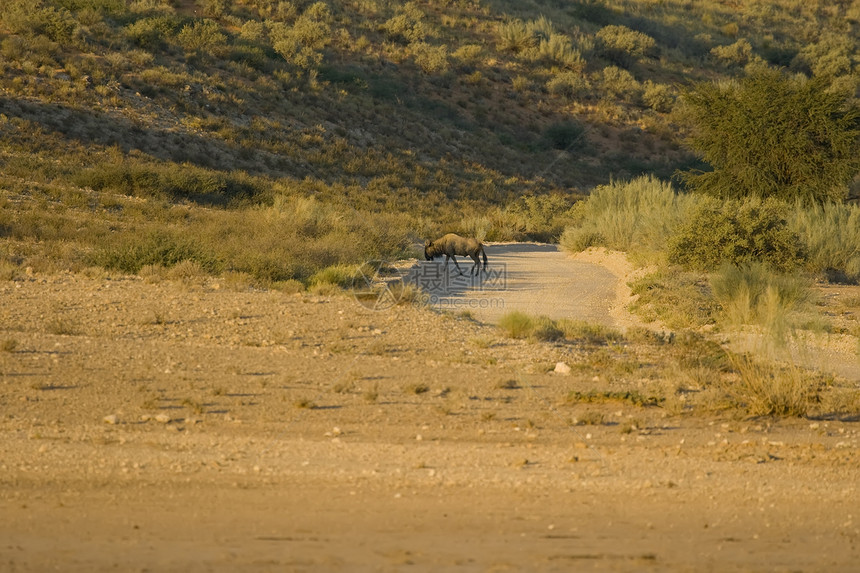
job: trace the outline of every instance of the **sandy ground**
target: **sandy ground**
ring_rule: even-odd
[[[443,313],[402,304],[372,310],[350,297],[231,291],[218,281],[156,282],[61,275],[0,284],[0,571],[128,571],[521,571],[855,571],[860,558],[860,423],[834,419],[748,419],[736,413],[701,415],[620,399],[589,403],[569,399],[572,392],[615,390],[646,391],[662,382],[661,347],[575,343],[546,344],[507,339],[496,329],[457,312]],[[600,321],[617,325],[620,260],[605,260],[595,269],[564,258],[552,272],[597,277],[577,290],[593,294]],[[552,371],[559,360],[572,367],[567,376]],[[510,289],[530,281],[513,275]]]

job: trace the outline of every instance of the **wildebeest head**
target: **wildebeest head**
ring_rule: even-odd
[[[426,239],[425,243],[425,247],[424,252],[426,261],[429,261],[433,259],[435,255],[435,249],[432,241]]]

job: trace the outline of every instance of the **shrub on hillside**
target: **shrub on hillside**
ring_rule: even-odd
[[[220,272],[221,265],[214,254],[205,247],[194,237],[186,236],[180,233],[173,233],[162,231],[153,231],[141,237],[130,232],[91,254],[91,262],[96,265],[130,274],[137,274],[143,267],[152,265],[170,268],[184,261],[192,261],[207,272]]]
[[[177,41],[186,53],[190,55],[201,55],[218,56],[223,54],[227,48],[227,37],[220,31],[220,27],[214,20],[204,20],[185,25],[180,31],[177,36]]]
[[[390,41],[405,44],[423,41],[427,35],[426,24],[423,22],[424,14],[418,6],[413,2],[408,2],[403,5],[398,7],[396,15],[389,19],[382,25],[382,29]]]
[[[651,80],[647,80],[644,85],[644,92],[642,98],[645,104],[655,111],[662,113],[667,113],[671,111],[675,103],[675,93],[669,86],[652,82]]]
[[[602,83],[604,90],[616,99],[631,101],[636,101],[637,98],[641,91],[641,85],[629,71],[615,66],[607,66],[602,73]]]
[[[43,35],[56,42],[69,43],[78,33],[78,25],[72,14],[66,8],[56,8],[52,6],[42,6],[40,2],[35,4],[29,0],[13,0],[9,2],[4,2],[0,10],[0,22],[13,33],[31,37]]]
[[[835,77],[850,74],[853,68],[852,57],[856,49],[855,44],[848,36],[842,36],[833,32],[824,34],[818,42],[809,44],[803,47],[791,62],[792,69],[817,76]]]
[[[271,22],[270,27],[270,34],[274,50],[288,62],[304,70],[310,70],[317,67],[322,61],[322,51],[331,41],[330,13],[326,3],[316,2],[307,8],[292,26],[282,22]]]
[[[106,163],[97,167],[86,169],[74,175],[71,179],[78,185],[100,191],[110,191],[118,193],[167,199],[181,197],[199,201],[212,202],[220,202],[225,194],[241,194],[241,183],[231,191],[229,180],[222,173],[195,167],[190,165],[168,164],[151,165],[129,161],[114,164]]]
[[[443,45],[438,46],[434,46],[424,42],[415,42],[410,45],[409,50],[412,54],[415,63],[424,73],[431,74],[437,74],[444,73],[448,68],[448,59],[447,46]]]
[[[724,202],[714,198],[703,198],[696,206],[690,216],[669,239],[667,247],[668,261],[695,270],[713,270],[725,263],[737,265],[761,262],[776,270],[787,271],[797,268],[804,261],[801,238],[790,229],[787,222],[788,208],[786,204],[774,199],[729,200]]]
[[[627,67],[633,61],[653,54],[656,44],[655,40],[646,34],[633,30],[622,25],[609,25],[598,31],[596,37],[600,47],[601,55],[620,66]]]
[[[732,44],[724,46],[718,46],[711,49],[710,54],[727,66],[745,66],[753,58],[752,46],[747,40],[742,38]]]
[[[570,71],[564,71],[553,76],[546,84],[547,89],[550,94],[561,96],[570,99],[575,99],[581,97],[587,93],[587,84],[581,73]]]
[[[574,120],[567,120],[552,124],[544,131],[544,138],[548,146],[553,149],[569,151],[585,144],[585,129],[582,124]]]
[[[177,25],[175,18],[168,16],[156,16],[158,17],[142,18],[125,27],[125,35],[136,45],[144,49],[153,50],[157,49],[168,42],[173,35]]]

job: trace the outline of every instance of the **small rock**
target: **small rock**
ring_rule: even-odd
[[[166,424],[170,422],[171,420],[169,415],[163,413],[155,416],[154,418],[157,422]]]
[[[567,363],[561,362],[557,362],[554,369],[554,372],[560,374],[565,375],[569,375],[571,371],[571,367],[566,364]]]
[[[113,425],[117,424],[118,420],[118,418],[116,415],[112,414],[104,417],[103,422],[107,424]]]

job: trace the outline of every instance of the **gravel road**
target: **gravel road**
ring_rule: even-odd
[[[463,274],[459,274],[452,261],[445,270],[444,257],[431,262],[423,261],[413,268],[406,280],[424,287],[431,295],[431,305],[443,310],[468,311],[476,319],[483,322],[496,323],[505,313],[517,310],[532,315],[544,315],[554,319],[569,318],[612,326],[617,324],[609,312],[615,300],[618,277],[601,265],[574,259],[554,245],[529,243],[487,244],[488,270],[476,277],[469,274],[474,265],[469,258],[459,257],[459,264]]]

